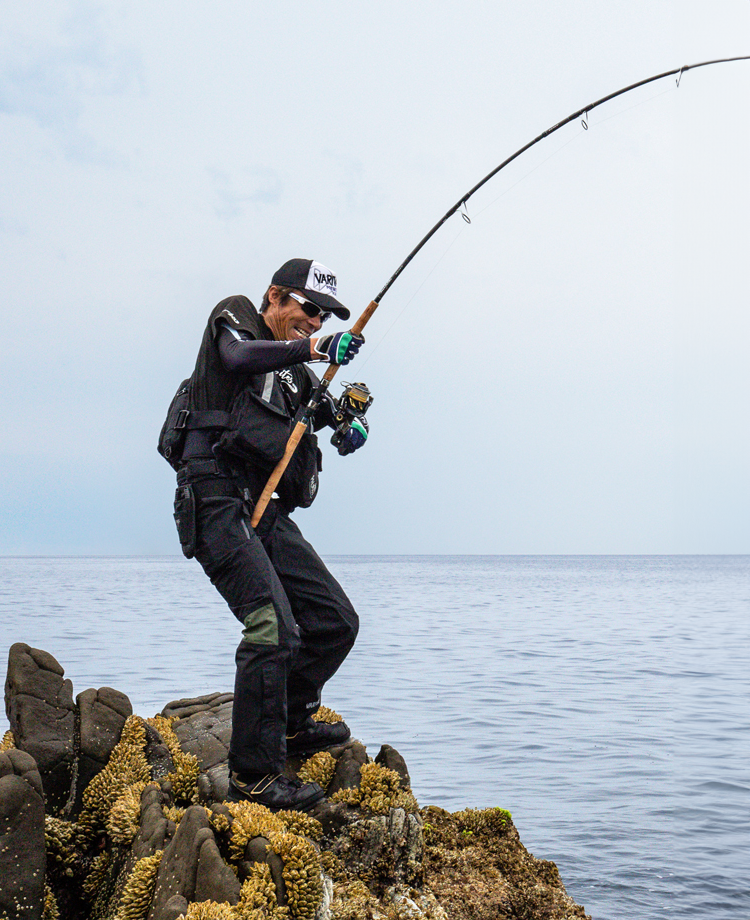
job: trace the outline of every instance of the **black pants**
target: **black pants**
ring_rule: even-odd
[[[179,477],[193,483],[196,500],[196,557],[243,627],[243,637],[236,651],[236,672],[232,735],[229,754],[229,769],[241,773],[274,773],[283,771],[286,757],[286,737],[319,708],[322,686],[337,670],[352,647],[358,631],[358,617],[344,591],[286,513],[272,501],[256,532],[250,525],[251,510],[230,478],[224,478],[218,465],[215,474],[206,476],[207,464],[189,464]]]

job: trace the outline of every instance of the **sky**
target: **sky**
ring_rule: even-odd
[[[172,519],[173,473],[154,448],[173,390],[191,371],[209,311],[220,299],[243,292],[258,304],[274,270],[290,257],[316,258],[338,274],[340,297],[358,316],[436,219],[505,157],[568,114],[622,86],[683,64],[750,53],[749,0],[572,0],[568,2],[339,2],[71,2],[4,4],[0,49],[0,243],[1,337],[0,554],[156,554],[180,552]],[[750,61],[694,70],[627,94],[560,130],[499,174],[468,203],[471,225],[454,215],[398,279],[367,327],[365,348],[336,380],[363,380],[374,393],[367,447],[344,459],[326,442],[320,497],[295,519],[320,553],[750,553],[750,394],[748,261]]]

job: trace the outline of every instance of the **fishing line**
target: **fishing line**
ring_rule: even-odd
[[[426,283],[466,228],[465,226],[461,226],[458,232],[417,288],[388,327],[380,339],[372,348],[368,348],[367,355],[359,367],[364,368],[370,358],[400,320]],[[474,217],[478,217],[491,206],[564,148],[583,133],[582,129],[569,140],[562,144],[552,153],[506,189],[503,193],[475,214]],[[465,203],[460,213],[466,225],[471,224],[473,219],[469,215]]]
[[[575,140],[582,136],[591,126],[586,118],[586,127],[581,130],[570,139],[560,146],[551,154],[526,173],[483,208],[475,213],[477,217],[493,206],[498,201],[530,175],[555,156],[567,146]],[[598,126],[631,110],[646,104],[651,101],[669,93],[676,92],[676,88],[669,88],[644,100],[610,115],[596,123]]]
[[[534,172],[564,149],[568,145],[579,138],[584,132],[584,128],[559,147],[555,151],[535,166],[522,176],[515,182],[509,186],[499,195],[476,213],[477,217],[483,213]]]
[[[465,226],[461,226],[451,242],[449,244],[420,284],[407,301],[401,310],[376,344],[368,349],[366,356],[359,367],[364,368],[369,360],[388,335],[399,321],[434,272],[466,228]],[[467,224],[472,222],[465,219]]]

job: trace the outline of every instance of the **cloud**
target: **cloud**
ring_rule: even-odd
[[[63,5],[61,9],[47,8],[47,30],[40,27],[39,9],[34,5],[34,18],[4,13],[4,35],[0,73],[0,112],[29,118],[43,129],[57,136],[69,157],[88,159],[96,152],[92,134],[85,124],[85,116],[90,105],[99,98],[116,96],[142,91],[142,67],[138,52],[119,44],[116,32],[108,27],[102,11],[85,3]]]

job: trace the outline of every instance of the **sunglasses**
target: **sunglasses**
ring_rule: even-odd
[[[327,321],[333,314],[329,311],[325,311],[312,302],[300,295],[294,292],[290,292],[288,296],[295,300],[301,307],[307,316],[311,318],[318,316],[320,317],[321,324]]]

